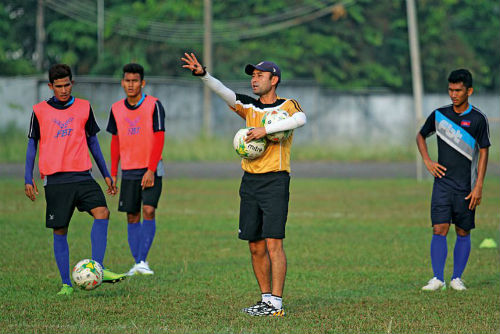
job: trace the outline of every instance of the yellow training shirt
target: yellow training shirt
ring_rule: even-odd
[[[290,173],[290,153],[293,136],[293,132],[289,138],[279,143],[274,143],[269,141],[266,149],[260,157],[254,160],[242,159],[241,165],[243,170],[250,173],[258,174],[270,172],[286,171]],[[234,109],[241,114],[246,115],[246,127],[262,127],[262,119],[266,112],[279,109],[286,111],[290,116],[297,112],[303,112],[297,101],[290,99],[278,98],[274,104],[263,104],[258,100],[246,95],[236,94],[236,103]]]

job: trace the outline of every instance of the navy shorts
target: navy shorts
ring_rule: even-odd
[[[240,199],[239,238],[244,240],[255,241],[267,238],[272,238],[281,239],[285,238],[285,227],[287,219],[289,198],[289,192],[290,176],[286,171],[260,174],[253,174],[245,172],[242,178],[240,189]]]
[[[162,178],[155,175],[154,186],[142,190],[141,183],[142,179],[134,180],[122,179],[121,184],[118,212],[137,213],[141,211],[141,204],[151,206],[155,208],[157,207],[162,190]]]
[[[75,207],[80,211],[84,211],[90,213],[91,210],[97,207],[107,207],[106,201],[102,190],[94,179],[77,182],[58,184],[49,184],[44,187],[45,191],[46,205],[46,228],[61,228],[68,227],[75,208]]]
[[[452,223],[464,230],[468,231],[475,228],[475,210],[470,210],[469,208],[470,200],[465,200],[465,198],[470,192],[459,192],[451,190],[447,187],[435,182],[434,181],[431,204],[431,217],[432,225],[443,224],[443,223],[450,224]]]

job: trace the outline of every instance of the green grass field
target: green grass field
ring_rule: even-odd
[[[395,162],[415,160],[416,146],[411,139],[410,144],[397,146],[385,145],[351,145],[343,141],[339,143],[334,142],[324,143],[297,143],[292,146],[293,161],[338,161],[345,162],[368,161],[390,161]],[[164,155],[166,161],[229,161],[238,162],[239,158],[232,149],[232,138],[227,137],[215,137],[209,140],[201,138],[195,138],[191,140],[182,140],[166,136]],[[15,129],[0,131],[0,163],[24,163],[26,155],[27,136]],[[110,162],[110,136],[102,130],[98,135],[101,148],[107,161]],[[489,158],[490,162],[500,162],[500,146],[493,143],[499,142],[494,132],[491,139],[493,145],[490,149]],[[428,141],[429,150],[432,156],[436,156],[437,149],[436,140],[434,138]]]
[[[313,160],[334,161],[412,161],[415,157],[416,148],[412,145],[407,147],[394,147],[386,146],[378,148],[358,146],[354,147],[332,143],[326,146],[321,144],[293,145],[292,152],[295,161],[309,161]],[[232,138],[221,138],[217,137],[207,140],[200,138],[189,140],[183,140],[167,137],[164,151],[164,155],[168,161],[239,161],[239,158],[232,149]],[[21,163],[25,161],[27,141],[26,135],[15,131],[4,133],[0,132],[0,163]],[[104,156],[109,162],[110,136],[102,132],[98,136]]]
[[[286,318],[254,318],[238,312],[260,298],[250,264],[247,244],[237,239],[239,180],[166,180],[157,217],[157,235],[148,259],[156,274],[152,277],[134,277],[114,286],[107,285],[90,292],[76,291],[71,298],[62,298],[55,295],[60,287],[60,279],[53,256],[51,231],[44,228],[44,193],[34,204],[24,197],[22,180],[0,180],[1,271],[0,278],[0,333],[237,333],[498,333],[500,326],[500,306],[499,257],[497,249],[479,249],[479,243],[487,236],[499,241],[498,179],[489,178],[485,186],[483,203],[477,213],[477,228],[472,234],[472,253],[463,278],[469,289],[463,293],[450,290],[424,294],[420,289],[432,275],[429,256],[431,230],[429,220],[430,182],[418,184],[411,180],[371,180],[292,179],[290,209],[285,246],[289,264],[284,299]],[[108,200],[112,211],[105,264],[112,270],[126,272],[133,262],[128,248],[124,215],[116,212],[117,198]],[[71,264],[90,256],[90,240],[91,218],[86,214],[75,212],[69,234]],[[447,281],[451,275],[454,233],[448,235],[449,253],[445,274]]]

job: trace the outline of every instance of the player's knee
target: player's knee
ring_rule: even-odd
[[[110,213],[109,209],[106,207],[97,207],[91,211],[95,219],[109,219]]]
[[[448,232],[449,228],[449,224],[438,224],[433,226],[433,234],[438,235],[446,236]]]
[[[144,206],[143,209],[143,218],[149,220],[151,220],[155,218],[155,208],[151,206]]]
[[[127,221],[129,224],[138,223],[140,222],[140,212],[136,212],[138,213],[127,213]]]
[[[467,231],[458,227],[456,227],[456,234],[462,237],[465,237],[469,235],[470,233],[470,231]]]
[[[53,233],[57,235],[66,235],[68,232],[68,227],[63,227],[65,228],[55,228],[53,229]]]

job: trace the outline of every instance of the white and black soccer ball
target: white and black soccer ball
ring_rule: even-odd
[[[74,281],[76,285],[82,289],[87,290],[92,290],[100,286],[102,282],[103,276],[103,269],[101,265],[97,262],[93,260],[89,259],[85,259],[78,262],[74,267],[72,272],[72,276]]]
[[[281,109],[275,109],[277,110],[268,111],[262,119],[262,126],[269,125],[275,122],[278,122],[289,117],[289,113]],[[294,130],[285,130],[287,131],[282,131],[270,134],[266,136],[269,141],[276,143],[281,142],[289,138],[293,131]]]
[[[265,138],[250,141],[249,143],[245,142],[245,139],[249,130],[253,129],[253,126],[248,128],[243,128],[238,130],[233,140],[233,146],[236,152],[240,157],[251,160],[255,159],[261,156],[264,152],[267,146],[267,142]]]

